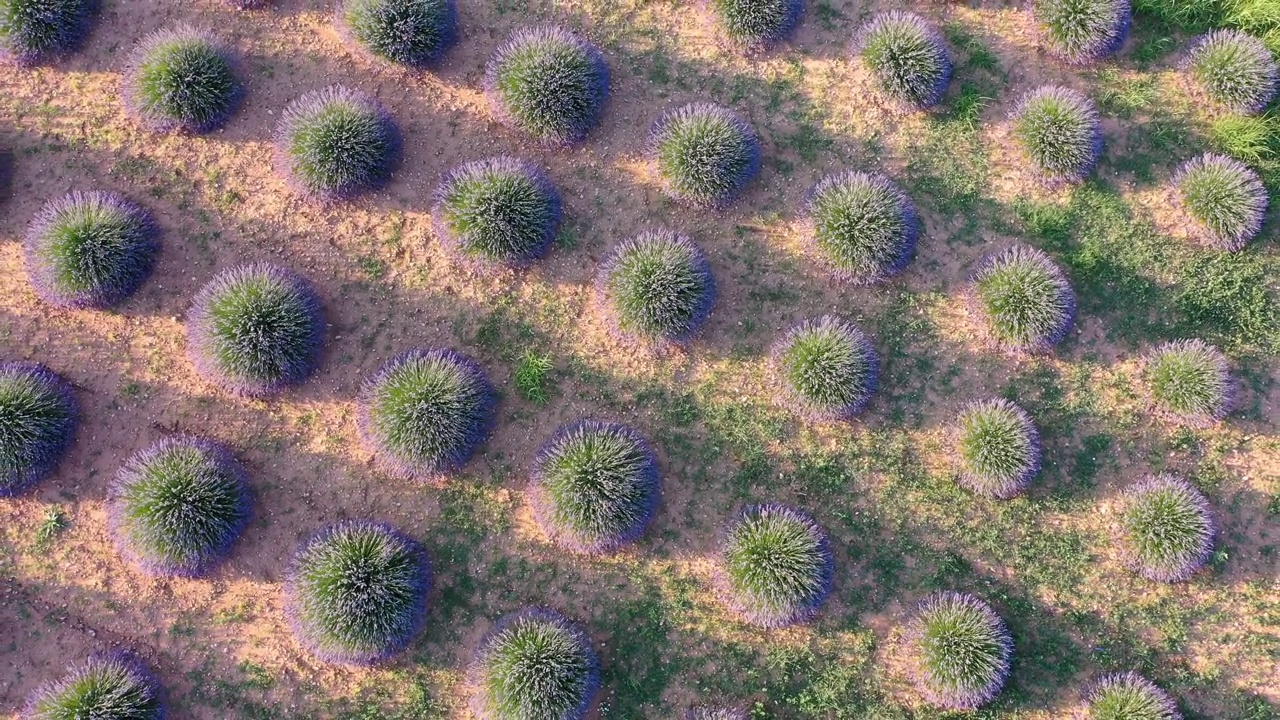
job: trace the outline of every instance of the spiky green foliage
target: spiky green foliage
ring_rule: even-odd
[[[869,284],[900,272],[911,259],[920,230],[918,214],[910,200],[890,179],[877,173],[850,172],[822,179],[811,192],[807,204],[808,221],[812,227],[812,241],[821,257],[831,266],[838,278],[857,284]]]
[[[287,582],[287,609],[296,637],[316,655],[332,663],[367,664],[383,660],[406,646],[420,628],[430,584],[430,573],[426,556],[417,542],[383,525],[361,521],[347,521],[324,530],[298,549]]]
[[[659,478],[656,463],[645,441],[631,428],[618,424],[584,421],[561,428],[541,449],[534,470],[534,508],[539,524],[552,539],[574,550],[591,553],[609,551],[640,537],[655,512],[659,497]]]
[[[800,324],[787,332],[772,352],[776,370],[792,405],[803,414],[818,420],[847,419],[861,412],[877,387],[879,358],[866,335],[852,325],[834,316],[823,316]]]
[[[77,407],[69,386],[57,375],[40,365],[22,362],[2,362],[0,366],[0,497],[12,496],[30,487],[55,469],[72,440],[76,424]]]
[[[1217,30],[1204,36],[1197,41],[1184,60],[1183,66],[1204,94],[1213,101],[1230,110],[1248,114],[1261,112],[1274,98],[1280,76],[1276,62],[1270,51],[1258,38],[1238,30]]]
[[[487,64],[485,84],[492,109],[504,122],[545,145],[567,145],[581,141],[598,123],[609,93],[609,71],[603,56],[595,46],[572,33],[556,27],[535,27],[517,30]]]
[[[1124,43],[1130,29],[1132,14],[1129,0],[1036,0],[1033,10],[1043,36],[1051,52],[1068,62],[1080,64],[1087,63],[1115,53]]]
[[[450,350],[413,350],[391,360],[365,384],[360,396],[358,421],[363,439],[376,455],[380,464],[393,474],[413,479],[428,479],[454,471],[466,462],[485,437],[492,422],[494,402],[492,388],[480,367],[470,358]]]
[[[747,506],[740,511],[726,530],[720,551],[722,592],[731,608],[749,622],[766,627],[779,627],[806,620],[816,613],[829,594],[834,573],[833,556],[825,531],[807,514],[782,505],[767,504]]]
[[[1090,689],[1087,700],[1088,720],[1183,720],[1170,696],[1150,681],[1134,672],[1105,676]]]
[[[456,11],[453,0],[344,0],[338,11],[339,22],[353,40],[375,56],[393,62],[411,66],[428,67],[437,62],[456,40],[457,28]]]
[[[748,51],[766,51],[787,37],[796,26],[803,11],[803,0],[711,0],[710,5],[727,37]]]
[[[33,288],[43,300],[59,307],[106,308],[128,297],[145,281],[153,269],[159,249],[158,230],[149,212],[117,194],[98,192],[76,192],[46,204],[29,227],[24,244],[28,272]]]
[[[206,572],[228,552],[250,518],[250,504],[245,471],[228,449],[214,442],[195,437],[172,437],[160,441],[131,458],[121,470],[112,489],[110,507],[113,528],[122,550],[149,572],[164,575],[195,576]]]
[[[531,163],[508,157],[499,157],[465,164],[446,175],[436,193],[436,204],[433,215],[437,235],[465,259],[501,265],[521,266],[542,255],[555,237],[561,220],[561,197],[544,173]]]
[[[1230,251],[1240,250],[1260,232],[1268,206],[1268,193],[1257,173],[1239,161],[1220,155],[1208,153],[1187,161],[1179,169],[1174,179],[1182,207],[1199,224],[1199,234],[1213,246]]]
[[[975,709],[992,701],[1002,689],[1010,671],[1013,643],[1002,619],[983,601],[973,596],[948,591],[931,595],[920,603],[911,631],[915,654],[917,685],[929,701],[944,708]]]
[[[125,82],[126,104],[145,125],[159,131],[180,130],[197,133],[207,132],[221,125],[234,109],[240,94],[240,87],[232,67],[229,51],[209,33],[185,27],[152,33],[138,45],[130,57]]]
[[[476,689],[473,710],[482,720],[580,720],[584,718],[599,687],[599,664],[589,639],[567,619],[557,613],[545,610],[526,610],[501,620],[482,645],[472,669],[473,684]]]
[[[1067,278],[1053,261],[1041,251],[1022,245],[1016,245],[984,260],[972,279],[973,291],[978,309],[986,321],[988,333],[997,344],[1010,349],[1029,351],[1046,351],[1061,341],[1075,319],[1075,297]]]
[[[959,476],[961,483],[978,493],[997,498],[1008,498],[1022,490],[1040,469],[1040,457],[1039,434],[1028,414],[1014,403],[1001,399],[971,403],[960,416],[957,448],[960,464]]]
[[[1218,349],[1198,339],[1168,342],[1158,347],[1144,361],[1143,374],[1152,399],[1158,408],[1180,420],[1197,425],[1208,425],[1223,419],[1228,412],[1231,399],[1229,365],[1226,359]]]
[[[679,344],[691,339],[709,314],[715,298],[715,285],[706,256],[686,237],[671,231],[651,231],[619,244],[605,264],[598,282],[600,292],[609,304],[616,329],[625,335],[663,344],[672,343]]]
[[[24,717],[30,720],[163,720],[165,713],[160,697],[159,685],[147,669],[130,654],[119,652],[92,657],[61,680],[41,688],[30,701]]]
[[[706,103],[696,103],[668,111],[655,123],[650,140],[651,150],[666,194],[676,200],[698,207],[721,208],[733,202],[746,184],[758,173],[760,165],[759,141],[752,127],[736,114],[724,108]]]
[[[399,133],[390,116],[380,104],[365,94],[342,86],[333,86],[305,94],[285,108],[276,138],[278,161],[283,172],[293,186],[303,194],[322,201],[329,201],[352,196],[382,186],[390,176],[399,150]]]
[[[701,706],[692,708],[685,714],[685,720],[749,720],[749,714],[744,709],[719,706]]]
[[[1021,99],[1012,116],[1015,136],[1024,154],[1044,181],[1054,184],[1077,182],[1089,175],[1097,165],[1102,149],[1101,123],[1093,102],[1075,90],[1057,86],[1046,86],[1029,92]]]
[[[1120,517],[1126,560],[1133,570],[1146,579],[1164,582],[1179,582],[1187,579],[1204,565],[1212,551],[1215,529],[1208,501],[1200,491],[1181,479],[1165,475],[1150,477],[1125,490]]]
[[[888,98],[911,108],[928,108],[937,104],[945,94],[953,73],[953,65],[944,42],[931,25],[915,13],[893,10],[875,16],[862,27],[855,38],[854,49],[874,77],[879,88]]]
[[[288,270],[267,264],[256,264],[233,268],[218,275],[197,294],[188,317],[188,335],[189,351],[196,369],[207,379],[233,393],[248,396],[268,395],[305,380],[314,370],[318,362],[323,334],[323,321],[318,300],[305,280]]]
[[[79,46],[90,30],[94,0],[0,0],[0,59],[7,59],[21,66],[36,64],[73,50]]]

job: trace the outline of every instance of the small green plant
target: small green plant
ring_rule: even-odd
[[[791,405],[804,415],[817,420],[849,419],[861,411],[875,391],[877,385],[879,359],[867,336],[854,326],[834,316],[824,316],[801,323],[789,330],[772,351],[773,363]]]
[[[88,718],[131,720],[162,720],[166,714],[160,698],[160,686],[148,669],[129,652],[117,652],[92,657],[61,680],[40,688],[30,700],[24,717],[34,720],[80,720]]]
[[[861,285],[873,283],[900,272],[910,260],[920,232],[920,220],[912,202],[893,182],[883,175],[857,172],[826,177],[811,191],[807,204],[808,221],[812,228],[812,241],[818,253],[831,267],[839,279]]]
[[[1186,580],[1205,564],[1212,552],[1215,529],[1208,501],[1201,492],[1185,481],[1166,475],[1147,478],[1125,490],[1120,518],[1125,558],[1131,568],[1141,576],[1151,580],[1171,583]]]
[[[1250,116],[1229,114],[1214,118],[1209,128],[1209,140],[1214,149],[1234,159],[1253,165],[1274,169],[1273,161],[1280,147],[1280,127],[1275,116],[1270,115]]]
[[[971,595],[947,591],[931,595],[920,604],[910,632],[915,653],[917,686],[931,703],[948,709],[976,709],[992,701],[1002,690],[1010,671],[1013,641],[1003,621],[988,604]]]
[[[612,310],[612,321],[620,334],[664,345],[684,343],[691,339],[709,315],[715,299],[715,284],[706,257],[687,237],[670,231],[651,231],[618,245],[605,263],[598,284],[600,293]]]
[[[873,75],[880,89],[887,97],[909,108],[927,109],[937,104],[945,94],[953,74],[953,65],[943,40],[934,28],[918,15],[908,12],[893,10],[875,16],[859,30],[854,43],[855,51]]]
[[[1174,180],[1183,209],[1196,221],[1200,235],[1213,246],[1228,251],[1240,250],[1261,231],[1268,205],[1268,193],[1257,173],[1239,161],[1228,157],[1209,153],[1187,161],[1178,170]]]
[[[1002,252],[988,257],[981,263],[972,280],[973,292],[980,314],[985,318],[989,335],[998,345],[1011,349],[1031,352],[1048,350],[1062,340],[1073,323],[1075,314],[1075,297],[1068,280],[1058,266],[1042,251],[1023,245],[1016,245]]]
[[[1270,50],[1257,38],[1238,30],[1215,30],[1198,39],[1184,60],[1183,67],[1204,94],[1212,101],[1230,110],[1246,114],[1258,113],[1265,109],[1275,95],[1280,74]]]
[[[531,609],[503,618],[482,644],[472,668],[472,685],[476,688],[473,709],[477,716],[491,720],[521,720],[537,718],[551,720],[584,720],[600,685],[600,667],[589,638],[569,620],[552,611]]]
[[[155,32],[144,39],[129,58],[125,84],[125,103],[144,125],[158,131],[181,130],[194,133],[208,132],[222,124],[235,108],[241,89],[232,68],[229,50],[208,33],[187,27]]]
[[[1099,116],[1093,102],[1075,90],[1058,86],[1046,86],[1031,91],[1022,97],[1011,116],[1014,126],[1014,134],[1027,158],[1043,180],[1051,184],[1078,182],[1090,174],[1096,166],[1101,154],[1103,141]]]
[[[513,382],[519,395],[526,401],[541,405],[549,400],[548,391],[549,377],[554,368],[551,357],[530,351],[523,354],[519,360],[513,373]]]
[[[962,412],[958,424],[957,452],[960,466],[959,478],[961,483],[975,492],[1000,499],[1011,497],[1021,491],[1039,471],[1041,459],[1039,435],[1029,415],[1014,403],[1001,399],[973,402]]]
[[[368,95],[340,86],[332,86],[305,94],[285,108],[276,138],[277,153],[282,171],[291,184],[304,195],[322,201],[333,201],[366,192],[384,184],[391,175],[400,147],[399,132],[387,111]]]
[[[1094,684],[1087,695],[1088,720],[1183,720],[1174,701],[1167,693],[1134,671],[1106,676]]]
[[[803,0],[711,0],[710,6],[716,16],[725,35],[732,41],[750,52],[761,52],[769,50],[788,36],[798,23],[803,10]]]
[[[68,521],[66,516],[59,507],[50,507],[45,512],[40,523],[37,527],[35,537],[37,547],[45,547],[59,534],[68,527]]]
[[[1149,389],[1150,396],[1158,409],[1181,421],[1197,426],[1207,426],[1225,418],[1231,402],[1229,363],[1218,349],[1202,341],[1193,339],[1165,343],[1154,350],[1144,360],[1142,373]]]
[[[541,256],[555,238],[560,225],[562,210],[560,194],[543,172],[531,163],[508,157],[499,157],[465,164],[446,175],[436,193],[436,204],[433,215],[437,235],[465,260],[498,265],[520,267]]]
[[[1033,9],[1042,34],[1051,52],[1069,62],[1077,64],[1089,63],[1114,53],[1124,44],[1130,29],[1132,18],[1129,0],[1036,0]]]
[[[721,208],[733,202],[748,182],[758,173],[760,165],[760,151],[758,138],[749,124],[731,110],[705,103],[685,105],[667,112],[656,122],[650,138],[651,152],[666,194],[675,200],[698,207]]]
[[[93,0],[0,0],[0,60],[7,59],[22,67],[47,61],[59,55],[75,50],[89,33],[95,6]]]
[[[338,15],[340,24],[347,35],[360,46],[375,56],[388,61],[416,67],[429,67],[435,64],[455,41],[457,34],[457,13],[453,0],[344,0]]]
[[[834,573],[834,560],[826,533],[810,516],[785,505],[767,504],[747,506],[738,513],[726,530],[720,551],[721,567],[719,574],[722,594],[731,608],[749,622],[765,627],[775,628],[807,620],[817,612],[829,594]]]
[[[557,27],[536,27],[517,30],[497,51],[486,67],[485,87],[495,114],[506,124],[549,146],[562,146],[580,142],[598,123],[609,93],[609,71],[603,56],[595,46],[574,34]]]
[[[76,425],[77,407],[71,389],[60,377],[43,366],[24,362],[2,362],[0,366],[0,497],[13,496],[29,488],[54,470],[72,441]]]

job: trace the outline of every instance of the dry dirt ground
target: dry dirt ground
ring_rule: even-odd
[[[723,46],[697,5],[669,0],[461,0],[462,38],[435,75],[380,65],[341,44],[327,2],[284,0],[267,11],[241,12],[215,1],[107,0],[86,48],[54,66],[0,72],[0,138],[17,152],[14,192],[0,212],[0,357],[40,360],[74,382],[84,415],[79,438],[60,470],[27,496],[0,501],[0,714],[17,714],[31,691],[92,651],[134,647],[158,670],[178,718],[465,717],[463,674],[474,643],[498,616],[526,604],[549,604],[585,622],[607,666],[599,717],[673,718],[692,702],[718,700],[754,707],[760,717],[932,718],[905,678],[898,628],[916,601],[935,588],[954,587],[986,595],[1011,622],[1019,653],[1010,689],[983,718],[1069,718],[1086,683],[1101,671],[1138,668],[1173,691],[1191,718],[1280,718],[1279,452],[1275,346],[1228,323],[1215,337],[1238,363],[1245,401],[1226,426],[1197,432],[1152,419],[1136,379],[1136,356],[1153,342],[1185,333],[1179,270],[1209,255],[1150,227],[1160,227],[1169,170],[1190,149],[1151,146],[1135,130],[1172,117],[1193,139],[1202,123],[1165,54],[1139,64],[1132,43],[1119,63],[1102,69],[1068,70],[1042,55],[1026,11],[913,1],[910,6],[944,26],[962,67],[941,116],[903,115],[877,100],[865,72],[847,59],[847,38],[869,13],[895,4],[846,0],[812,3],[794,42],[770,56],[746,60]],[[281,577],[296,543],[328,523],[351,516],[387,520],[425,541],[438,572],[427,629],[394,663],[372,670],[323,665],[296,645],[281,617]],[[104,523],[104,491],[127,455],[174,431],[203,433],[230,443],[253,472],[257,516],[224,567],[206,580],[147,578],[118,558]],[[269,402],[234,399],[201,382],[186,359],[184,320],[193,293],[218,270],[252,259],[282,263],[308,276],[324,299],[328,328],[323,366],[310,382]],[[361,380],[398,351],[451,346],[479,357],[504,393],[497,433],[465,471],[442,485],[419,486],[378,475],[356,440],[352,400]],[[550,548],[531,521],[523,490],[531,453],[560,424],[585,415],[633,422],[656,442],[665,472],[664,504],[648,538],[616,558],[578,559]],[[153,279],[114,312],[57,311],[39,303],[27,284],[19,239],[43,202],[75,189],[117,189],[153,209],[163,227],[163,254]],[[811,509],[839,546],[836,594],[814,625],[780,632],[760,632],[729,619],[707,590],[717,528],[739,503],[770,498]],[[547,259],[525,273],[478,278],[450,264],[430,230],[431,195],[441,173],[462,162],[505,152],[541,162],[565,194],[568,228]],[[480,90],[485,60],[511,29],[538,20],[579,28],[608,54],[615,90],[602,125],[578,149],[536,149],[492,120]],[[706,334],[685,353],[656,358],[617,347],[602,329],[590,292],[595,268],[612,243],[655,225],[689,232],[707,251],[723,292]],[[405,159],[386,191],[353,203],[318,208],[292,195],[271,167],[271,139],[282,108],[299,94],[339,82],[377,95],[406,134]],[[805,192],[825,172],[876,167],[898,178],[920,206],[927,227],[916,259],[903,276],[870,289],[828,282],[797,241],[797,210]],[[132,123],[119,106],[120,69],[131,46],[150,31],[181,23],[211,28],[238,48],[249,95],[226,128],[205,137],[153,136]],[[1076,332],[1053,357],[1011,358],[984,348],[961,301],[966,275],[980,257],[1021,237],[1066,259],[1084,306]],[[808,429],[772,404],[764,352],[790,322],[825,311],[849,316],[877,339],[886,388],[860,421]],[[747,114],[763,136],[765,168],[741,202],[721,214],[680,209],[662,198],[642,157],[648,126],[666,107],[709,98]],[[1162,469],[1190,476],[1212,497],[1224,530],[1212,567],[1188,584],[1166,588],[1135,579],[1116,561],[1108,514],[1120,487]],[[1080,191],[1044,192],[1029,181],[1008,141],[1006,111],[1020,92],[1050,80],[1117,97],[1105,105],[1109,151],[1097,182]],[[965,400],[1003,392],[1031,408],[1047,438],[1047,469],[1028,496],[1002,505],[973,498],[952,483],[946,425]],[[516,394],[510,375],[526,350],[554,360],[550,402],[535,405]],[[1248,260],[1276,269],[1275,220]],[[1066,230],[1028,235],[1031,220],[1062,216]]]

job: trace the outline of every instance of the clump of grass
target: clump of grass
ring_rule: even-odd
[[[241,88],[234,72],[229,49],[207,32],[186,27],[156,31],[145,38],[129,57],[125,81],[125,103],[146,127],[163,132],[177,130],[195,133],[204,133],[219,127],[232,113],[241,95]]]
[[[1073,183],[1082,180],[1094,170],[1101,155],[1103,140],[1100,120],[1094,103],[1076,90],[1058,86],[1046,86],[1028,92],[1017,105],[1011,117],[1014,125],[1014,134],[1026,158],[1044,181],[1051,184]]]
[[[1090,688],[1087,695],[1088,720],[1182,720],[1182,716],[1173,700],[1168,694],[1153,683],[1135,672],[1126,672],[1103,677]]]
[[[318,298],[304,279],[290,271],[273,265],[259,263],[242,266],[222,272],[202,288],[196,296],[187,320],[189,353],[198,372],[209,381],[234,394],[251,397],[270,395],[303,381],[311,375],[318,363],[323,337],[324,323]]]
[[[347,521],[327,528],[301,546],[295,557],[286,583],[287,610],[296,638],[313,653],[328,662],[365,665],[384,660],[405,647],[420,628],[431,583],[430,569],[426,554],[417,542],[385,525],[362,521]]]
[[[878,173],[848,172],[822,179],[811,192],[806,206],[812,241],[818,253],[830,266],[839,279],[860,285],[870,284],[900,272],[911,259],[920,231],[920,220],[912,202],[899,187],[886,177]]]
[[[600,666],[589,638],[573,623],[558,613],[542,609],[528,609],[503,618],[482,644],[471,670],[472,684],[476,690],[472,710],[483,720],[509,720],[539,718],[559,720],[583,720],[600,686]]]
[[[976,709],[992,701],[1001,691],[1009,675],[1014,643],[1002,619],[987,603],[971,595],[947,591],[934,594],[922,601],[917,611],[911,630],[916,662],[916,684],[930,703],[949,709]]]
[[[492,388],[482,369],[470,358],[451,349],[413,350],[391,360],[366,382],[360,393],[358,424],[364,441],[384,468],[396,475],[412,479],[428,479],[453,472],[467,462],[477,446],[483,442],[493,421],[495,400]]]
[[[58,507],[49,507],[45,512],[40,523],[37,527],[35,535],[35,544],[38,549],[46,547],[49,543],[70,525],[64,512]]]
[[[959,460],[959,479],[962,485],[980,494],[1000,499],[1009,498],[1023,490],[1040,469],[1041,453],[1039,434],[1029,415],[1017,405],[1003,398],[970,403],[962,412],[958,422],[957,453]]]
[[[1197,426],[1207,426],[1223,420],[1229,411],[1231,401],[1229,363],[1218,349],[1198,339],[1168,342],[1158,347],[1144,359],[1142,373],[1152,400],[1158,409],[1181,421]]]
[[[864,408],[877,387],[879,359],[869,339],[861,330],[839,318],[829,315],[802,322],[789,330],[771,351],[773,365],[786,394],[789,404],[802,414],[814,420],[839,420],[851,418]]]
[[[1276,62],[1270,51],[1258,38],[1238,30],[1216,30],[1198,38],[1183,61],[1183,68],[1207,97],[1218,105],[1233,111],[1248,114],[1260,113],[1273,99],[1277,89],[1278,71]]]
[[[526,401],[541,405],[548,401],[548,383],[549,377],[554,367],[552,359],[548,356],[529,351],[521,356],[513,373],[513,382],[518,394]]]
[[[1174,180],[1183,209],[1196,221],[1200,235],[1210,244],[1220,249],[1230,251],[1240,250],[1260,232],[1268,207],[1268,193],[1259,175],[1241,162],[1222,155],[1206,153],[1184,163],[1176,173]]]
[[[760,169],[760,146],[755,132],[745,120],[728,109],[707,103],[695,103],[668,111],[661,116],[651,131],[650,150],[662,182],[664,192],[673,199],[697,207],[720,208],[730,205]]]
[[[1212,147],[1222,153],[1237,160],[1274,172],[1276,167],[1274,160],[1277,152],[1280,148],[1280,124],[1275,116],[1269,115],[1252,116],[1229,114],[1214,118],[1210,125],[1208,138]]]
[[[640,537],[656,511],[660,490],[657,464],[645,440],[629,427],[614,423],[582,421],[561,428],[540,448],[533,472],[533,503],[537,520],[544,531],[557,543],[579,552],[598,553],[611,551]]]
[[[924,109],[936,105],[946,93],[953,73],[953,64],[943,40],[933,27],[917,14],[894,10],[876,15],[861,28],[855,37],[854,50],[873,75],[880,90],[893,101],[914,109]]]
[[[131,458],[121,470],[111,491],[110,504],[113,531],[124,553],[132,558],[146,571],[154,574],[193,577],[206,573],[227,555],[249,520],[251,508],[246,471],[226,447],[206,439],[187,436],[177,436],[161,440]]]
[[[48,61],[78,48],[90,31],[95,4],[93,0],[0,0],[0,60],[7,60],[19,66],[28,66]]]
[[[973,294],[978,311],[985,320],[988,334],[999,345],[1009,349],[1030,352],[1047,351],[1063,339],[1074,321],[1076,304],[1071,286],[1061,269],[1042,251],[1023,245],[1015,245],[982,261],[971,280]]]
[[[685,720],[749,720],[749,714],[745,709],[719,706],[700,706],[689,709],[685,716]]]
[[[56,374],[41,365],[24,362],[2,362],[0,366],[0,497],[14,496],[32,486],[54,470],[73,440],[77,417],[77,406],[70,387]]]
[[[159,683],[144,664],[131,653],[119,651],[91,657],[60,680],[41,687],[29,701],[24,717],[34,720],[78,720],[89,718],[132,720],[162,720],[165,716]]]
[[[710,5],[725,35],[731,41],[749,52],[763,52],[772,48],[791,34],[798,23],[804,8],[803,0],[711,0]]]
[[[834,560],[826,532],[808,515],[796,509],[776,504],[748,505],[738,513],[725,531],[720,550],[721,567],[719,571],[721,591],[731,609],[749,622],[765,627],[776,628],[807,620],[815,614],[829,594],[834,574]]]
[[[1035,0],[1033,11],[1046,44],[1053,54],[1071,63],[1085,64],[1115,53],[1124,43],[1131,27],[1132,12],[1129,0]]]
[[[304,195],[323,201],[342,199],[380,187],[388,180],[395,164],[400,146],[399,133],[391,117],[379,103],[363,93],[341,86],[332,86],[305,94],[286,107],[276,134],[278,163],[289,182]]]
[[[716,288],[709,264],[701,250],[685,236],[671,231],[648,231],[617,246],[603,266],[597,285],[601,296],[611,309],[611,320],[621,334],[661,345],[681,345],[692,338],[709,315],[715,300]]]
[[[43,300],[58,307],[87,308],[107,308],[133,294],[152,272],[159,249],[159,228],[145,209],[116,194],[101,192],[74,192],[62,198],[48,202],[29,226],[24,242],[28,273],[32,287]]]
[[[507,157],[499,157],[465,164],[447,173],[437,190],[433,218],[437,235],[466,260],[501,266],[522,266],[541,256],[555,239],[563,214],[560,194],[544,173],[530,162]]]
[[[517,30],[497,51],[486,67],[485,87],[494,113],[507,125],[548,146],[564,146],[580,142],[598,124],[609,94],[610,76],[604,57],[594,45],[572,33],[557,27],[541,26]]]
[[[1183,480],[1166,475],[1148,477],[1128,488],[1124,494],[1120,519],[1125,558],[1130,567],[1142,577],[1156,581],[1171,583],[1185,581],[1206,563],[1212,551],[1215,531],[1209,503],[1201,492]]]
[[[430,67],[437,63],[455,41],[457,36],[457,14],[454,0],[343,0],[338,11],[338,24],[351,39],[374,56],[392,62],[415,67]]]

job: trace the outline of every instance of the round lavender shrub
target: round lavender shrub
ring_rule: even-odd
[[[728,39],[750,52],[761,52],[769,50],[789,36],[798,23],[804,8],[803,0],[710,0],[710,6]]]
[[[959,458],[959,482],[976,493],[999,499],[1009,498],[1021,491],[1039,471],[1041,463],[1041,450],[1038,431],[1030,417],[1022,408],[1004,398],[973,402],[965,408],[958,421],[957,454]]]
[[[1001,691],[1009,675],[1013,650],[1013,642],[1004,622],[987,603],[971,595],[947,591],[933,594],[921,602],[910,630],[916,661],[916,685],[930,703],[947,709],[972,710],[991,702]]]
[[[686,236],[666,230],[645,232],[633,239],[619,244],[605,263],[598,284],[600,293],[611,308],[613,322],[621,334],[662,345],[683,344],[692,338],[709,315],[715,299],[716,287],[708,262],[700,249]]]
[[[453,0],[343,0],[337,12],[339,24],[349,36],[372,55],[387,61],[415,67],[430,67],[437,63],[457,38],[457,13]]]
[[[1011,116],[1014,124],[1014,134],[1027,160],[1044,181],[1053,185],[1072,183],[1082,180],[1094,170],[1101,155],[1103,141],[1099,116],[1092,101],[1075,90],[1057,86],[1046,86],[1031,91],[1024,95]]]
[[[331,201],[346,198],[381,187],[389,179],[396,161],[400,145],[399,132],[392,118],[378,102],[361,92],[337,85],[303,95],[285,108],[276,136],[278,161],[283,173],[292,185],[304,195],[322,201]]]
[[[869,339],[861,330],[839,318],[829,315],[805,321],[791,328],[772,350],[773,364],[786,393],[789,403],[805,416],[820,421],[850,419],[863,409],[877,388],[879,359]]]
[[[811,226],[812,242],[839,279],[860,285],[870,284],[900,272],[910,260],[920,232],[919,217],[910,199],[888,178],[878,173],[849,172],[823,178],[810,193],[807,203],[808,222]]]
[[[230,50],[208,32],[186,27],[156,31],[144,39],[129,57],[125,80],[126,104],[146,127],[163,132],[178,130],[193,133],[203,133],[217,128],[230,116],[241,96],[241,87],[233,70]]]
[[[1213,549],[1215,528],[1209,503],[1201,492],[1185,481],[1168,475],[1148,477],[1130,487],[1124,493],[1120,518],[1125,556],[1130,567],[1139,575],[1150,580],[1171,583],[1184,581],[1205,565]]]
[[[813,616],[825,601],[831,589],[834,573],[834,559],[826,533],[808,514],[779,504],[749,505],[740,510],[725,532],[720,551],[722,592],[729,606],[747,621],[765,627],[776,628],[807,620]]]
[[[42,686],[29,701],[23,717],[29,720],[162,720],[167,716],[161,697],[161,688],[158,681],[142,661],[130,651],[115,651],[92,656],[58,681]]]
[[[1229,251],[1240,250],[1260,232],[1266,213],[1269,200],[1267,191],[1257,173],[1239,161],[1221,155],[1206,153],[1184,163],[1176,173],[1174,180],[1183,209],[1195,220],[1200,235],[1215,247]]]
[[[570,145],[581,141],[599,123],[609,92],[609,70],[603,56],[595,46],[574,34],[557,27],[541,26],[517,30],[497,51],[486,67],[485,85],[494,113],[506,124],[549,146]]]
[[[325,529],[298,548],[286,584],[287,610],[296,638],[312,652],[324,661],[365,666],[386,659],[407,646],[421,627],[431,583],[429,562],[423,549],[415,540],[387,526],[365,521],[346,521]]]
[[[581,421],[561,428],[540,449],[533,472],[534,509],[539,525],[556,542],[573,550],[589,553],[607,552],[636,539],[642,534],[655,513],[659,498],[659,475],[656,462],[645,440],[632,429],[621,424]]]
[[[1075,296],[1066,275],[1043,251],[1022,245],[1015,245],[1004,251],[986,258],[970,280],[978,311],[986,321],[988,333],[997,344],[1010,349],[1032,352],[1047,351],[1063,339],[1074,321],[1075,313]]]
[[[133,294],[152,272],[159,249],[159,228],[145,209],[116,194],[101,192],[74,192],[62,198],[46,203],[28,228],[23,244],[31,286],[43,300],[58,307],[79,308],[107,308]]]
[[[1153,683],[1135,672],[1127,672],[1105,676],[1090,688],[1086,699],[1088,720],[1182,720],[1182,716],[1173,700],[1168,694]]]
[[[1226,29],[1213,31],[1196,40],[1183,62],[1183,68],[1206,96],[1216,103],[1230,110],[1246,114],[1260,113],[1270,104],[1276,93],[1279,73],[1276,62],[1267,46],[1259,39],[1242,31]]]
[[[876,15],[861,28],[855,37],[854,50],[874,77],[881,91],[892,100],[910,108],[924,109],[936,105],[945,94],[953,73],[953,65],[944,42],[934,28],[918,15],[910,12],[893,10]]]
[[[759,140],[751,126],[737,114],[725,108],[707,103],[695,103],[668,111],[661,116],[652,129],[650,140],[651,153],[661,179],[664,192],[673,199],[692,206],[719,209],[731,204],[750,180],[759,172],[761,162]]]
[[[541,256],[554,240],[561,221],[562,207],[560,194],[544,173],[531,163],[508,157],[497,157],[465,164],[451,171],[445,176],[437,190],[433,218],[437,235],[465,259],[492,265],[520,267]]]
[[[1198,339],[1168,342],[1158,347],[1145,358],[1143,365],[1143,376],[1148,386],[1150,395],[1158,409],[1179,420],[1201,427],[1211,425],[1225,418],[1231,403],[1229,362],[1218,349]]]
[[[70,387],[56,374],[39,364],[9,361],[0,363],[0,497],[13,496],[34,485],[55,469],[73,440],[77,417],[77,406]]]
[[[206,439],[188,436],[175,436],[158,441],[129,459],[118,475],[109,498],[114,533],[122,550],[146,571],[154,574],[190,577],[203,575],[219,563],[228,553],[249,521],[251,506],[246,471],[225,446]]]
[[[0,58],[21,66],[29,66],[48,61],[78,48],[90,31],[95,4],[94,0],[0,0]]]
[[[482,369],[471,358],[451,350],[434,349],[410,351],[388,362],[366,382],[360,394],[358,423],[363,440],[383,467],[393,474],[411,479],[428,479],[455,471],[467,462],[477,446],[483,442],[493,421],[495,400],[492,388]]]
[[[734,707],[716,706],[700,706],[689,709],[685,716],[685,720],[749,720],[749,713],[743,709]]]
[[[1035,0],[1033,11],[1046,44],[1051,53],[1070,63],[1085,64],[1113,54],[1124,44],[1131,26],[1132,14],[1129,0]]]
[[[238,395],[252,397],[270,395],[302,382],[312,374],[319,361],[324,325],[320,304],[309,284],[299,275],[274,265],[258,263],[238,267],[222,272],[202,288],[196,296],[187,320],[189,353],[198,372],[208,381]]]
[[[503,618],[483,642],[471,669],[472,684],[476,690],[473,705],[474,714],[485,720],[584,720],[600,685],[600,666],[589,637],[571,621],[556,612],[542,609],[527,609]]]

